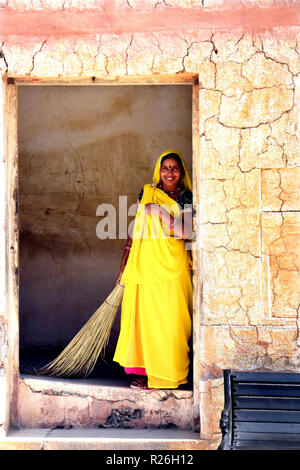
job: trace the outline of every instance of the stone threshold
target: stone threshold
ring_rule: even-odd
[[[165,400],[169,397],[175,397],[178,399],[193,398],[193,390],[175,389],[148,389],[143,390],[131,389],[128,384],[122,380],[103,378],[100,379],[96,378],[78,379],[60,378],[20,374],[20,382],[28,386],[34,392],[40,392],[47,393],[47,390],[58,393],[95,396],[99,399],[125,399],[129,397],[138,397],[142,394],[150,395],[158,399]]]
[[[94,378],[80,379],[66,379],[25,375],[21,373],[19,381],[19,400],[18,404],[19,416],[19,426],[23,429],[36,429],[40,428],[51,429],[86,429],[91,428],[117,429],[121,428],[146,430],[152,428],[164,430],[193,431],[193,390],[153,389],[131,389],[126,382],[113,379],[98,379]]]
[[[189,430],[161,429],[94,429],[26,429],[10,430],[5,437],[0,438],[0,450],[209,450],[209,442],[199,438],[199,434]]]

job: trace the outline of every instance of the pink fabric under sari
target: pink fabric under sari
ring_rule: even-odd
[[[141,375],[147,376],[146,370],[143,368],[134,367],[132,368],[125,368],[125,370],[126,374],[130,374]]]

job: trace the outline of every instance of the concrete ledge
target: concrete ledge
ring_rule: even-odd
[[[167,429],[163,430],[151,429],[58,429],[51,430],[49,429],[22,429],[20,430],[11,430],[6,437],[0,440],[0,450],[209,450],[209,441],[199,440],[199,434],[188,430],[181,430]]]

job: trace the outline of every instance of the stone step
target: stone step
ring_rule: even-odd
[[[208,442],[200,439],[199,434],[189,430],[167,429],[94,429],[27,429],[13,430],[9,431],[6,437],[0,438],[0,450],[142,450],[208,450],[209,446]]]
[[[193,430],[193,390],[136,390],[116,380],[95,378],[83,379],[64,379],[26,375],[22,374],[20,378],[19,397],[19,405],[20,427],[25,428],[92,428],[96,427],[105,429],[114,428],[171,428],[181,430]]]

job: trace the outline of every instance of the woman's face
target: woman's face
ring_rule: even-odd
[[[165,159],[161,166],[160,171],[160,177],[162,182],[165,189],[173,190],[176,189],[180,181],[182,175],[181,173],[181,169],[179,164],[175,159],[170,157],[170,158]]]

